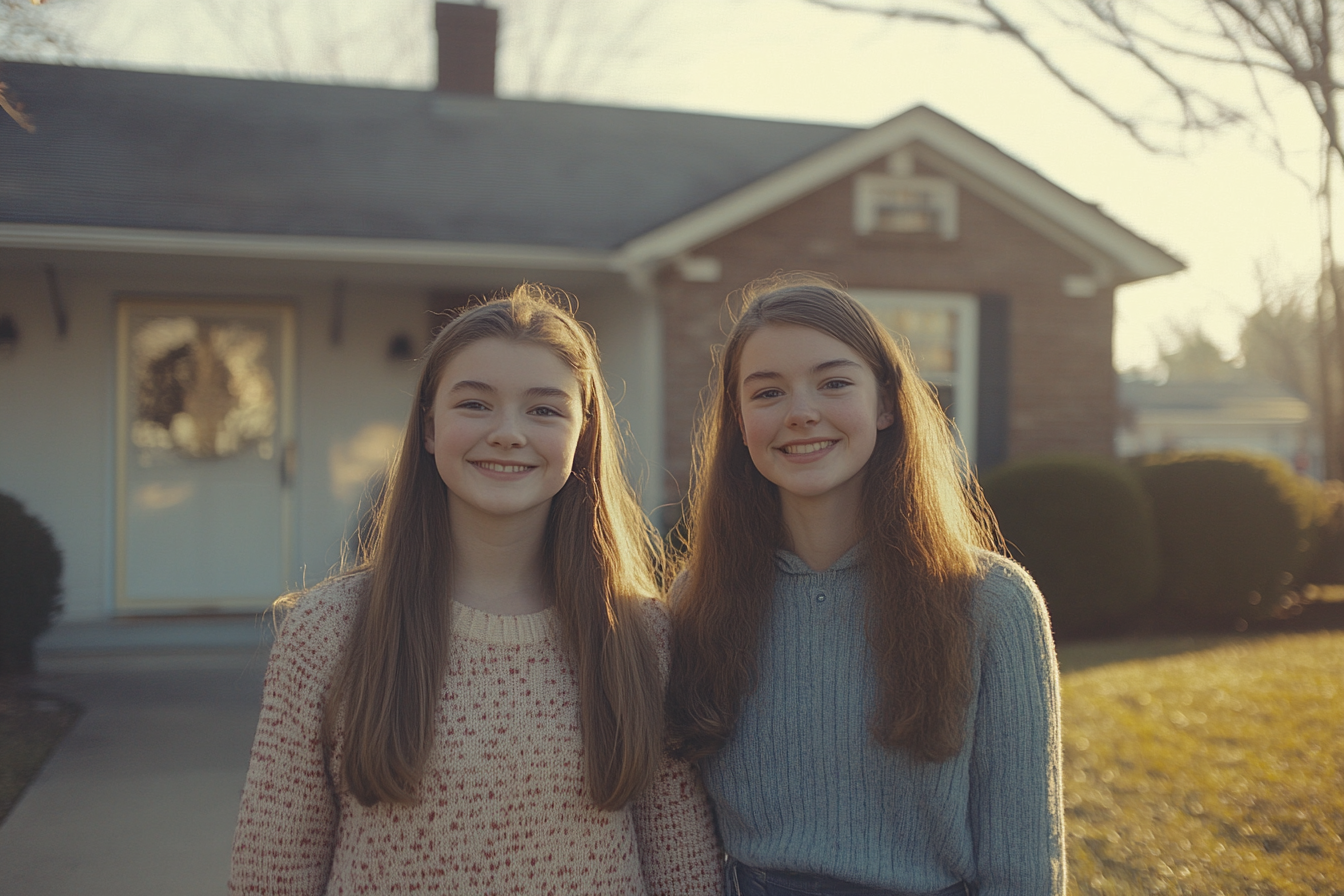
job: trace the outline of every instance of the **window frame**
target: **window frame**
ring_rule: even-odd
[[[936,236],[947,242],[957,239],[959,232],[957,185],[953,181],[938,177],[922,176],[907,176],[866,172],[855,176],[855,193],[853,207],[855,232],[862,236],[885,234],[897,237],[908,236]],[[880,228],[878,210],[883,196],[899,190],[926,192],[938,214],[937,227],[933,229],[904,231]]]
[[[849,293],[882,321],[885,311],[896,309],[925,312],[955,312],[957,324],[953,345],[956,369],[951,374],[929,377],[920,371],[920,377],[936,386],[945,385],[953,388],[953,412],[951,417],[957,435],[963,444],[969,462],[973,468],[976,462],[979,408],[980,328],[980,305],[978,297],[970,293],[880,289],[852,289]]]

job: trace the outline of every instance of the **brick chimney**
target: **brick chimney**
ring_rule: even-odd
[[[437,91],[493,96],[495,92],[495,70],[499,13],[497,9],[480,5],[469,5],[441,1],[436,3],[435,19],[438,43],[438,76]]]

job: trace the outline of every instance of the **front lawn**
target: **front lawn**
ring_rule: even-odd
[[[1160,638],[1065,646],[1061,651],[1070,894],[1177,894],[1193,896],[1344,896],[1344,631],[1265,637]],[[78,713],[75,707],[0,678],[0,820]]]
[[[1061,649],[1064,748],[1071,894],[1157,894],[1289,896],[1344,895],[1344,631],[1253,638],[1189,640],[1163,638]]]
[[[79,708],[67,700],[33,691],[17,676],[0,676],[0,824],[9,812],[60,740],[78,718]]]

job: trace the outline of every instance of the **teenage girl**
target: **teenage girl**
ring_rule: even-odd
[[[727,852],[729,894],[959,894],[1039,896],[1064,892],[1057,670],[1043,599],[1023,569],[993,552],[996,529],[975,485],[967,480],[941,407],[892,336],[857,301],[827,282],[795,276],[748,287],[745,308],[720,354],[717,389],[702,426],[687,568],[672,590],[676,654],[672,665],[671,723],[680,755],[700,764]]]
[[[234,844],[230,886],[233,893],[300,894],[391,893],[518,894],[705,894],[719,891],[721,857],[700,783],[685,763],[665,759],[663,713],[668,626],[651,571],[651,534],[621,468],[622,447],[591,337],[540,287],[521,287],[508,297],[467,309],[445,327],[429,347],[405,435],[362,567],[304,593],[286,616],[274,646]]]

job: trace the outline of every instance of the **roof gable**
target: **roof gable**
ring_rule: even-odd
[[[1179,260],[1120,225],[1092,204],[1082,201],[955,122],[924,106],[917,106],[872,129],[857,132],[627,243],[621,250],[626,264],[648,264],[687,252],[899,150],[910,149],[922,161],[1069,250],[1090,261],[1100,281],[1113,285],[1176,272],[1185,267]]]

